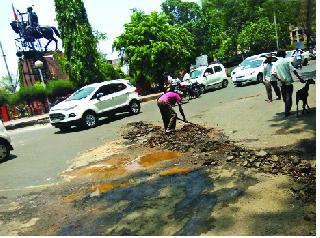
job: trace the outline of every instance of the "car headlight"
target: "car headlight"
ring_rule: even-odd
[[[64,111],[68,111],[77,107],[79,105],[74,105],[74,106],[67,108],[64,109]]]

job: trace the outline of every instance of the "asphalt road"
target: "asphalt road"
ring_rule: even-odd
[[[316,122],[315,109],[315,85],[310,86],[309,104],[312,110],[310,114],[298,118],[294,115],[284,119],[283,115],[284,105],[282,101],[275,101],[269,104],[265,102],[266,92],[263,84],[234,87],[231,82],[227,88],[206,93],[199,98],[184,105],[186,117],[192,122],[215,127],[222,129],[231,139],[249,147],[268,148],[310,144],[315,140],[315,126]],[[161,125],[161,119],[155,101],[142,104],[142,112],[138,115],[134,116],[120,115],[112,121],[105,119],[95,128],[88,130],[82,130],[74,129],[67,133],[61,133],[50,125],[36,126],[8,131],[11,135],[14,149],[10,160],[0,164],[0,196],[13,197],[29,192],[37,188],[57,182],[60,178],[59,174],[67,168],[73,158],[85,151],[103,144],[107,142],[121,138],[121,127],[130,122],[143,120]],[[309,65],[298,71],[305,78],[315,77],[316,61],[311,61]],[[301,84],[297,82],[294,89],[302,88]],[[310,150],[310,145],[305,148]]]

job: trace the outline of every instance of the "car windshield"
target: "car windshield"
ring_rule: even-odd
[[[190,73],[190,75],[191,79],[195,79],[196,78],[201,77],[203,70],[204,69],[196,69],[194,70]]]
[[[244,67],[245,68],[256,68],[260,66],[261,66],[261,65],[264,60],[247,60],[243,61],[240,65]]]
[[[85,98],[91,94],[95,89],[95,87],[84,87],[86,88],[82,88],[77,91],[69,97],[66,101],[77,100],[79,100]]]

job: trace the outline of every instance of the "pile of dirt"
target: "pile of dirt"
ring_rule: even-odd
[[[195,161],[205,153],[206,159],[202,162],[202,166],[214,166],[222,164],[228,164],[232,166],[236,165],[247,168],[253,168],[260,172],[275,174],[286,174],[291,176],[297,183],[292,186],[291,191],[296,198],[306,201],[315,201],[316,187],[316,169],[308,162],[301,160],[298,154],[294,151],[275,151],[269,152],[262,150],[253,150],[236,145],[226,137],[219,131],[212,128],[206,128],[199,125],[191,124],[186,124],[180,129],[173,134],[165,135],[161,127],[142,122],[128,123],[128,125],[122,137],[130,143],[141,143],[146,147],[177,151],[186,153],[188,152],[192,153],[192,157]],[[216,162],[217,154],[219,154],[220,161]]]

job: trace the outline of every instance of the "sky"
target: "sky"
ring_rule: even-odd
[[[124,31],[123,24],[130,22],[130,17],[132,13],[131,9],[135,8],[143,11],[148,14],[152,11],[161,11],[160,5],[165,0],[83,0],[87,13],[89,21],[93,29],[106,34],[108,38],[107,40],[99,44],[99,49],[104,53],[108,53],[107,58],[114,58],[118,55],[114,52],[112,55],[112,41]],[[57,27],[58,25],[55,19],[55,11],[54,0],[0,0],[0,41],[1,41],[11,75],[17,76],[17,62],[15,40],[18,36],[11,28],[10,22],[14,20],[12,5],[21,12],[26,12],[28,7],[33,5],[33,11],[37,13],[40,25],[48,25]],[[0,50],[0,79],[7,74],[3,56]],[[49,49],[54,50],[55,44],[51,42]],[[61,41],[59,39],[59,49],[62,50]]]

